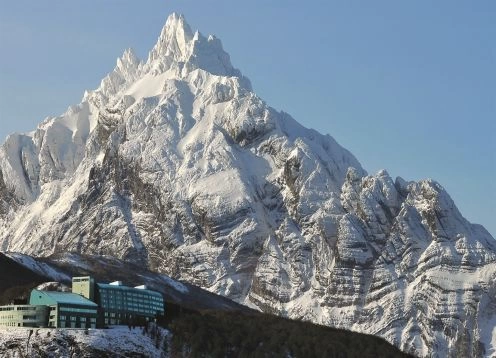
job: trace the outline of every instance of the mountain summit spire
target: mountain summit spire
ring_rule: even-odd
[[[185,20],[184,16],[173,12],[167,19],[156,44],[153,49],[151,55],[160,56],[173,56],[179,60],[188,56],[189,47],[190,43],[193,38],[193,34],[189,25]]]
[[[147,63],[154,73],[160,73],[168,70],[176,66],[182,73],[183,69],[187,73],[196,69],[201,69],[216,75],[241,77],[241,73],[232,66],[229,55],[223,49],[221,41],[214,36],[204,37],[199,31],[193,32],[183,16],[173,12],[167,19],[156,44],[150,52]]]

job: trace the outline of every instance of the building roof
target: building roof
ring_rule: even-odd
[[[108,289],[117,289],[129,291],[144,292],[149,293],[156,296],[161,296],[163,295],[159,292],[152,290],[140,288],[126,286],[122,285],[110,284],[97,283],[97,286],[101,288]]]
[[[54,304],[58,303],[59,304],[66,304],[79,305],[92,306],[96,307],[98,305],[93,302],[78,294],[65,292],[49,291],[33,290],[30,296],[37,295],[41,296],[46,299],[53,301]]]

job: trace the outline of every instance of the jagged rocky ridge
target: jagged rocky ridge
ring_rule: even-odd
[[[284,112],[278,112],[253,93],[249,80],[233,67],[218,38],[192,32],[181,15],[171,14],[146,62],[140,60],[128,49],[96,90],[86,92],[81,103],[59,117],[47,118],[33,133],[10,135],[0,150],[0,249],[44,256],[63,251],[114,256],[181,279],[263,311],[382,336],[405,351],[421,356],[490,356],[496,352],[496,242],[482,226],[467,222],[443,188],[431,179],[411,183],[400,178],[392,179],[385,170],[369,176],[354,156],[331,137],[303,127]]]

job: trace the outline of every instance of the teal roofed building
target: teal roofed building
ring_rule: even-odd
[[[31,291],[30,300],[30,305],[43,305],[49,307],[48,326],[60,328],[96,328],[98,315],[98,305],[82,296],[74,293],[35,290]]]

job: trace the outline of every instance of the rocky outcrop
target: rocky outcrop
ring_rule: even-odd
[[[171,15],[146,63],[139,60],[128,50],[98,89],[86,93],[82,103],[61,116],[47,120],[31,135],[11,136],[0,150],[1,198],[9,210],[0,211],[0,239],[3,249],[44,256],[63,251],[112,256],[163,272],[264,311],[382,336],[409,353],[421,356],[490,356],[495,353],[496,331],[496,244],[486,229],[466,221],[442,186],[431,180],[412,182],[391,178],[385,170],[368,176],[355,157],[330,137],[302,127],[286,113],[274,110],[252,92],[250,83],[231,64],[218,39],[192,32],[181,16]]]

